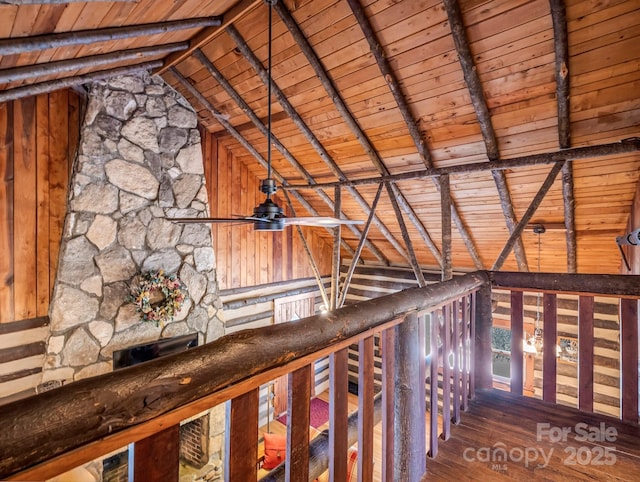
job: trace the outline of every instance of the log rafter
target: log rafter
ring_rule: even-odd
[[[188,46],[188,42],[178,42],[170,44],[123,50],[102,54],[88,56],[75,59],[57,61],[10,68],[0,70],[0,84],[15,82],[17,81],[69,72],[88,68],[92,68],[124,61],[138,60],[142,58],[163,55],[182,50],[185,50]]]
[[[371,161],[382,175],[388,175],[389,172],[373,145],[348,108],[340,93],[327,73],[318,56],[283,2],[279,2],[274,7],[313,69],[320,82],[333,102],[338,112],[353,134]],[[398,203],[407,208],[405,212],[417,229],[436,260],[441,264],[441,254],[430,237],[426,229],[410,207],[403,194],[394,184],[389,188],[393,191]]]
[[[262,156],[228,121],[225,116],[218,111],[176,68],[172,67],[168,70],[188,92],[209,111],[228,133],[242,145],[266,170],[267,168],[267,162]],[[318,215],[317,211],[299,194],[295,192],[294,196],[299,203],[312,215]],[[284,186],[288,183],[276,170],[272,168],[272,176]],[[349,244],[342,240],[342,245],[348,253],[353,253],[353,250]],[[332,233],[331,228],[327,228],[328,233]]]
[[[0,56],[18,54],[34,51],[77,45],[83,45],[100,42],[110,41],[135,37],[155,35],[181,30],[217,26],[221,24],[221,16],[213,16],[162,22],[84,30],[46,34],[27,37],[0,39]]]
[[[484,93],[470,48],[458,0],[444,0],[444,4],[447,14],[455,46],[464,77],[477,118],[486,149],[487,155],[490,161],[495,161],[499,159],[499,151],[497,139]],[[506,224],[510,232],[514,231],[517,221],[505,173],[501,169],[492,172]],[[515,242],[514,250],[518,266],[521,271],[529,271],[523,241],[519,238]]]
[[[556,97],[558,116],[558,135],[560,147],[565,149],[571,147],[570,124],[570,83],[567,20],[564,0],[550,0],[550,4],[554,36],[555,63]],[[564,217],[565,221],[567,252],[567,273],[577,273],[577,246],[575,222],[575,205],[573,175],[573,163],[565,163],[562,173],[563,187]]]
[[[552,152],[536,154],[505,160],[485,162],[481,162],[415,171],[391,175],[338,182],[319,183],[315,185],[289,185],[284,189],[293,190],[332,188],[337,185],[348,186],[375,184],[382,182],[395,182],[414,179],[421,179],[446,175],[457,175],[462,176],[467,174],[497,170],[513,169],[555,163],[561,161],[569,162],[580,159],[589,159],[596,160],[606,156],[621,154],[640,151],[640,137],[634,137],[607,144],[579,147]]]
[[[226,28],[228,34],[235,42],[239,50],[261,79],[265,85],[271,84],[272,93],[283,109],[325,163],[339,179],[346,179],[345,175],[329,153],[320,142],[312,131],[304,121],[279,87],[269,76],[267,72],[235,27],[231,25]],[[374,223],[385,237],[403,257],[407,258],[406,253],[384,224],[378,217],[374,215]],[[362,195],[354,188],[347,189],[368,216],[371,210],[369,205]],[[373,243],[367,241],[367,247],[382,261],[388,264],[388,260]],[[359,236],[360,232],[352,225],[352,230]]]
[[[561,161],[554,164],[547,177],[526,211],[508,239],[500,254],[493,265],[492,270],[495,271],[500,270],[506,259],[513,248],[515,243],[539,206],[542,202],[546,194],[553,184],[559,172],[561,171],[565,161]]]
[[[348,0],[349,5],[362,30],[364,35],[368,42],[372,53],[377,63],[381,73],[391,92],[408,129],[409,133],[424,164],[428,168],[434,167],[431,154],[418,126],[418,122],[412,112],[397,77],[386,56],[383,48],[377,37],[359,0]],[[459,214],[455,201],[451,198],[451,215],[473,261],[477,269],[483,269],[483,265],[472,237]],[[439,192],[441,187],[439,178],[431,178]],[[442,246],[443,252],[446,247]]]

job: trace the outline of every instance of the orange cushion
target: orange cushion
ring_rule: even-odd
[[[357,465],[358,452],[357,448],[351,447],[348,449],[347,474],[347,482],[358,482],[358,463]]]
[[[262,467],[265,469],[271,470],[285,460],[286,452],[286,436],[277,434],[264,433],[264,459]]]

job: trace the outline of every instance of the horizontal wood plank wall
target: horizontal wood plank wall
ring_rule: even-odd
[[[593,378],[593,412],[619,417],[620,408],[620,333],[619,302],[618,298],[594,297]],[[558,403],[578,408],[578,364],[560,358],[557,362],[557,377],[556,394]],[[579,306],[578,295],[558,294],[557,336],[578,340],[579,328],[578,320]],[[508,292],[500,290],[494,290],[492,295],[494,303],[494,326],[508,328],[510,309],[510,296]],[[535,292],[524,292],[524,316],[525,332],[532,333],[537,309],[537,298]],[[542,399],[542,379],[543,369],[541,356],[536,356],[534,362],[534,396]],[[539,307],[541,314],[540,326],[542,327],[542,315],[543,305],[541,294]]]
[[[0,403],[31,394],[40,382],[48,330],[48,311],[56,274],[60,242],[65,218],[71,169],[77,150],[84,100],[74,91],[63,90],[52,93],[0,104]]]
[[[280,232],[255,232],[252,224],[224,224],[212,225],[219,288],[223,290],[309,277],[314,276],[296,228],[290,227]],[[201,129],[207,189],[212,217],[237,217],[251,215],[254,208],[266,198],[260,191],[260,179],[251,174],[246,165],[234,159],[232,155],[219,144],[215,136]],[[317,231],[324,228],[302,227],[303,233],[321,273],[327,276],[331,271],[331,259],[332,247],[318,235]],[[277,192],[273,199],[290,215],[286,202]],[[307,213],[295,213],[302,216]]]

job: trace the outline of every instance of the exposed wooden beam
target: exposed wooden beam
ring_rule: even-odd
[[[139,0],[0,0],[0,4],[15,5],[52,5],[65,4],[77,2],[91,3],[104,2],[108,1],[113,2],[125,3],[132,2],[136,2]]]
[[[306,254],[318,286],[325,307],[330,307],[330,302],[322,278],[322,276],[313,256],[311,249],[309,247],[300,225],[296,225],[296,229],[301,240]],[[291,201],[289,194],[285,191],[283,191],[284,195],[293,217],[296,216],[294,207]]]
[[[410,135],[423,162],[428,169],[434,166],[427,144],[418,127],[418,122],[412,112],[395,73],[387,58],[383,47],[379,41],[359,0],[348,0],[349,5],[363,32],[364,36],[369,43],[370,49],[391,92],[402,115]],[[474,242],[459,214],[456,204],[451,199],[451,214],[477,269],[483,269],[483,265]],[[436,188],[440,191],[440,182],[438,178],[433,178]]]
[[[570,127],[570,88],[568,38],[565,2],[561,0],[550,0],[550,4],[554,36],[555,64],[556,94],[558,117],[558,130],[559,144],[561,148],[569,148],[571,144]],[[571,163],[565,163],[562,173],[563,186],[564,215],[566,231],[567,257],[567,272],[572,273],[577,273],[577,245],[575,225],[575,207],[573,175],[573,168]]]
[[[385,183],[386,188],[400,228],[409,256],[409,261],[420,287],[426,286],[426,282],[414,251],[412,242],[407,230],[402,213],[398,204],[398,200],[396,198],[395,193],[390,183]]]
[[[451,220],[451,198],[449,176],[440,176],[440,182],[441,188],[440,192],[441,196],[442,242],[442,281],[450,280],[453,276],[452,259],[452,243]]]
[[[37,35],[29,37],[19,37],[0,39],[0,55],[11,55],[34,51],[57,48],[74,45],[84,45],[93,43],[123,39],[135,37],[161,34],[180,30],[202,28],[212,26],[217,26],[221,24],[221,17],[217,16],[152,23],[95,29]]]
[[[233,40],[241,53],[249,63],[265,85],[271,85],[272,93],[283,109],[332,172],[341,180],[347,180],[345,175],[296,110],[276,83],[270,76],[262,64],[233,25],[229,25],[225,30]],[[399,252],[404,255],[404,252],[382,221],[374,216],[374,222],[380,231]],[[369,204],[355,188],[346,189],[353,197],[367,215],[370,211]],[[381,261],[389,264],[387,258],[372,242],[368,241],[367,248]],[[360,233],[355,226],[350,226],[350,230],[359,237]],[[237,95],[234,99],[241,96]]]
[[[461,11],[457,0],[444,0],[444,4],[462,71],[478,121],[489,161],[495,161],[499,159],[499,148],[489,109],[470,48]],[[494,171],[492,175],[499,195],[501,206],[507,227],[511,233],[517,222],[513,205],[504,171]],[[521,271],[528,271],[528,267],[523,243],[521,239],[517,239],[514,249],[518,266]]]
[[[496,261],[491,269],[495,271],[500,269],[506,260],[513,247],[515,240],[519,238],[522,232],[541,203],[544,197],[553,184],[565,161],[560,161],[553,166],[547,177],[525,213],[507,241]]]
[[[274,7],[313,69],[320,82],[328,94],[342,118],[358,141],[369,158],[382,175],[388,175],[389,172],[376,150],[348,108],[342,97],[324,68],[319,58],[286,7],[283,2],[278,2]],[[428,236],[427,230],[411,210],[406,212],[416,227],[436,259],[440,256],[439,252],[433,249],[435,246]],[[396,185],[389,188],[394,191],[398,202],[405,206],[410,206]]]
[[[338,224],[334,229],[332,268],[331,295],[331,300],[330,310],[338,309],[339,297],[340,260],[340,249],[341,229],[341,225]],[[340,219],[342,199],[340,186],[336,186],[334,189],[335,193],[335,202],[334,200],[335,207],[334,216]]]
[[[73,59],[10,68],[0,70],[0,84],[9,83],[27,79],[53,75],[84,69],[100,67],[105,65],[133,60],[139,60],[143,58],[162,55],[177,51],[186,49],[189,45],[185,42],[179,42],[170,44],[133,49],[123,50]]]
[[[606,156],[621,154],[640,151],[640,137],[624,139],[613,143],[573,148],[554,152],[535,154],[523,157],[489,162],[481,162],[428,169],[385,176],[338,182],[319,183],[315,185],[290,185],[285,188],[289,190],[318,189],[332,188],[336,185],[349,186],[376,184],[383,182],[395,182],[414,179],[420,179],[445,175],[463,175],[479,172],[513,169],[553,163],[561,161],[572,161],[584,159],[591,159],[596,160]]]
[[[159,74],[166,72],[169,68],[178,64],[190,56],[194,50],[203,46],[210,42],[218,35],[224,32],[226,27],[245,15],[255,8],[263,4],[265,0],[241,0],[223,14],[223,20],[219,27],[210,27],[203,30],[190,39],[189,46],[185,51],[173,53],[164,59],[164,65],[154,73]]]
[[[97,80],[119,75],[125,75],[145,70],[150,70],[162,65],[162,60],[156,60],[148,62],[110,69],[103,70],[81,75],[62,78],[50,81],[42,82],[6,90],[0,92],[0,103],[27,97],[46,93],[65,88],[76,86]]]
[[[168,70],[188,92],[210,112],[213,116],[232,137],[236,140],[260,163],[263,168],[268,169],[267,162],[257,150],[229,123],[225,116],[218,111],[176,68],[172,67]],[[294,197],[311,215],[318,215],[317,211],[298,193],[295,193]],[[271,168],[272,177],[281,183],[284,188],[288,183],[275,169]],[[353,253],[353,249],[344,241],[343,246],[348,253]],[[331,228],[326,228],[328,232],[332,233]]]
[[[371,208],[369,215],[364,227],[361,238],[355,252],[353,259],[352,259],[346,274],[338,304],[338,308],[341,308],[344,304],[350,284],[352,278],[367,237],[381,194],[384,183],[380,183],[373,202]]]

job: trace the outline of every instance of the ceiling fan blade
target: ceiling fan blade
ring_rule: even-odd
[[[284,218],[284,225],[322,226],[320,227],[334,227],[340,225],[363,224],[363,221],[357,220],[340,219],[331,217],[316,216],[318,217],[298,217]]]
[[[252,223],[256,220],[252,218],[208,218],[204,217],[202,218],[166,218],[171,221],[183,224],[202,223]]]

